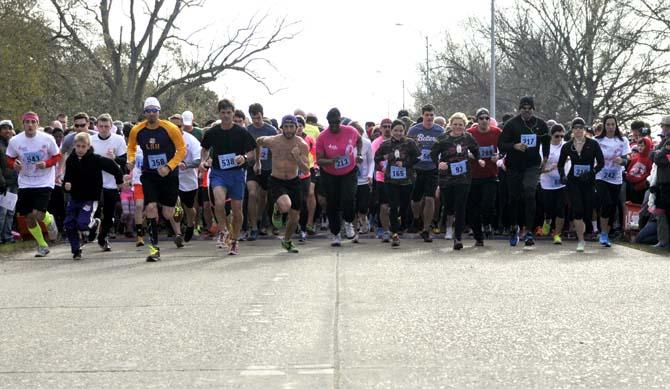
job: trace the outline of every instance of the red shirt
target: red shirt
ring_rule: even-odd
[[[488,132],[480,132],[478,129],[478,124],[466,130],[475,138],[479,146],[480,156],[485,162],[485,166],[482,168],[476,160],[471,160],[470,163],[472,178],[492,178],[497,177],[498,169],[495,162],[493,162],[490,157],[498,153],[498,140],[502,132],[498,127],[490,126]]]

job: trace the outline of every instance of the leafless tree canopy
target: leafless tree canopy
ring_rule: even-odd
[[[179,26],[190,22],[182,17],[186,9],[203,6],[205,0],[152,0],[141,1],[129,0],[122,3],[124,19],[112,20],[114,0],[49,0],[58,18],[55,38],[65,42],[83,53],[99,72],[109,93],[113,113],[126,116],[137,112],[144,97],[151,95],[159,97],[177,98],[182,94],[215,80],[225,71],[235,71],[245,74],[268,88],[257,65],[270,63],[263,55],[271,48],[296,36],[291,30],[295,23],[281,19],[272,24],[267,16],[253,17],[243,26],[238,27],[222,39],[216,38],[206,48],[192,40],[193,36],[184,36]],[[187,48],[204,55],[193,57],[181,54]]]

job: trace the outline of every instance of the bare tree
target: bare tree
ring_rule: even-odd
[[[162,96],[169,91],[173,98],[217,79],[223,72],[234,71],[247,75],[269,89],[255,66],[256,62],[270,64],[263,54],[274,46],[295,36],[290,30],[294,23],[281,19],[274,23],[268,34],[263,31],[269,23],[267,17],[252,17],[247,24],[236,29],[221,41],[211,43],[205,55],[194,59],[185,59],[180,54],[181,50],[188,47],[194,50],[199,47],[189,36],[183,36],[178,28],[180,17],[186,9],[203,6],[206,0],[164,0],[142,1],[129,0],[129,7],[124,10],[128,19],[112,23],[112,8],[114,0],[100,0],[96,2],[85,0],[49,0],[56,13],[59,24],[54,38],[65,41],[86,55],[100,73],[109,92],[112,113],[127,116],[135,113],[146,95]],[[130,31],[125,37],[122,27],[115,40],[112,25],[130,26]],[[102,46],[105,56],[95,49]]]

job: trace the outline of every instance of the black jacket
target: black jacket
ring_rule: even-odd
[[[66,162],[65,176],[63,182],[71,184],[70,193],[73,199],[81,201],[99,201],[102,190],[102,170],[115,176],[116,184],[121,184],[123,181],[123,174],[121,170],[114,160],[94,154],[91,147],[86,154],[80,159],[75,152],[71,153]]]
[[[565,177],[565,172],[564,167],[569,157],[571,162],[571,167],[568,173],[568,179],[573,180],[577,180],[575,173],[576,166],[580,166],[580,170],[584,169],[588,170],[580,176],[579,181],[586,182],[594,182],[596,174],[604,167],[604,158],[599,143],[593,139],[585,138],[585,143],[582,147],[581,154],[577,153],[574,144],[574,139],[569,141],[562,146],[557,166],[559,174],[561,178]]]
[[[499,139],[498,147],[500,151],[506,154],[506,166],[512,170],[522,171],[529,167],[538,167],[541,163],[541,158],[539,153],[540,145],[542,145],[543,157],[548,158],[550,146],[550,137],[548,128],[545,122],[541,119],[535,117],[529,122],[525,122],[521,117],[521,115],[517,115],[506,123],[502,129],[502,133]],[[536,145],[529,148],[524,152],[514,149],[514,144],[521,143],[527,143],[522,141],[522,135],[529,136],[536,135],[528,141]]]

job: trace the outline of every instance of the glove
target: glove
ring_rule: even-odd
[[[560,179],[561,184],[566,185],[567,185],[568,181],[568,177],[566,176],[561,176]]]

